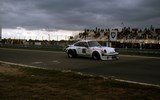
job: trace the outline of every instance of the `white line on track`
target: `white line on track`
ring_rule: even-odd
[[[160,88],[160,85],[151,84],[147,83],[138,82],[126,80],[118,79],[114,79],[114,80],[122,82],[130,83],[143,85],[147,86],[151,86],[158,87]]]
[[[42,68],[34,66],[27,65],[23,64],[13,63],[12,62],[0,61],[0,63],[2,63],[6,64],[19,66],[26,67],[36,68],[41,69],[48,69],[46,68]]]

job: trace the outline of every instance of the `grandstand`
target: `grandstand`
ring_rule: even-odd
[[[92,29],[85,29],[83,33],[79,33],[78,35],[74,37],[74,40],[89,39],[95,40],[98,41],[110,41],[109,36],[109,35],[112,30],[117,31],[117,40],[111,43],[113,47],[124,48],[137,48],[154,49],[160,49],[160,28],[155,28],[152,26],[149,28],[142,29],[127,27],[120,28],[108,29],[102,29],[98,28]]]

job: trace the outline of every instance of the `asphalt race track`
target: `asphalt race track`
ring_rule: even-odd
[[[53,69],[60,70],[64,69],[67,70],[71,70],[85,73],[90,74],[108,76],[113,76],[120,79],[133,81],[146,83],[160,85],[160,58],[152,57],[127,56],[121,55],[119,60],[107,61],[99,61],[93,60],[89,58],[76,58],[72,59],[67,57],[67,56],[64,52],[46,51],[23,50],[13,49],[4,49],[0,48],[0,61],[3,61],[15,63],[29,65],[38,67],[43,68]]]

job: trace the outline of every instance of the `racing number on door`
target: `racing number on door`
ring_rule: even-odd
[[[86,49],[82,49],[82,53],[86,53]]]

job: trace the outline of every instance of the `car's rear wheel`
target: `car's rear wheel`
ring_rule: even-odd
[[[98,52],[94,52],[92,55],[92,58],[95,60],[100,60],[100,54]]]
[[[68,50],[68,58],[73,58],[77,56],[76,51],[74,50]]]

